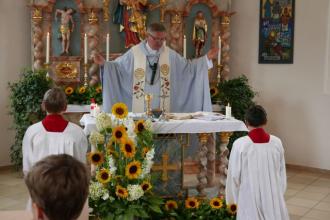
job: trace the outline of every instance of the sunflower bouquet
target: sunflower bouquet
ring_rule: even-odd
[[[102,104],[102,87],[99,85],[95,85],[97,86],[87,86],[89,87],[83,86],[79,86],[75,88],[71,86],[64,87],[63,89],[67,97],[69,105],[70,104],[90,104],[90,100],[93,98],[97,104]]]
[[[223,198],[216,197],[209,200],[200,200],[194,197],[188,197],[183,201],[167,200],[163,207],[163,218],[165,217],[168,219],[212,219],[231,220],[235,220],[236,218],[237,207],[236,204],[226,204]]]
[[[128,115],[128,110],[126,105],[122,103],[117,103],[112,108],[112,116],[105,113],[100,113],[96,119],[97,132],[93,132],[88,139],[93,147],[92,151],[88,156],[89,161],[95,168],[94,176],[91,181],[89,192],[89,207],[92,208],[92,215],[104,219],[123,219],[146,218],[151,218],[153,214],[162,215],[161,207],[163,203],[161,198],[156,196],[152,192],[151,175],[150,173],[154,158],[153,138],[151,128],[151,122],[142,120],[135,122]]]

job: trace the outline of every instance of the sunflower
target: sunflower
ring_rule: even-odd
[[[109,182],[111,178],[111,174],[110,174],[109,170],[105,169],[101,169],[97,174],[96,179],[97,177],[97,179],[100,183],[105,184]]]
[[[165,209],[168,211],[172,210],[173,209],[178,209],[178,205],[176,201],[172,200],[167,200],[169,201],[166,201],[165,205]]]
[[[125,140],[121,143],[121,147],[120,148],[126,158],[132,158],[134,157],[136,152],[136,148],[134,142],[130,139],[123,139]]]
[[[127,189],[119,185],[116,186],[116,190],[115,194],[119,197],[122,198],[126,198],[128,197],[128,193]]]
[[[191,198],[187,198],[185,201],[185,207],[189,209],[194,209],[199,207],[199,203],[197,199],[193,197]]]
[[[125,174],[128,178],[129,179],[137,179],[138,177],[141,173],[142,172],[141,167],[141,163],[138,161],[133,161],[128,164],[127,165],[125,169]]]
[[[147,147],[143,147],[142,151],[142,155],[144,158],[150,149]]]
[[[210,203],[210,206],[214,209],[218,209],[222,207],[223,205],[223,203],[221,199],[219,198],[213,198],[212,200],[211,198],[209,205]]]
[[[114,128],[112,132],[112,138],[118,142],[122,142],[126,137],[127,136],[126,129],[124,126],[118,126]]]
[[[65,94],[67,95],[71,95],[74,91],[75,90],[71,87],[67,87],[65,90]]]
[[[112,106],[112,114],[116,116],[114,117],[121,119],[125,118],[128,114],[128,110],[127,106],[123,103],[117,103]]]
[[[101,152],[97,151],[93,152],[90,152],[88,155],[88,159],[90,162],[91,163],[98,166],[102,164],[104,161],[104,156]]]
[[[151,182],[145,181],[141,184],[141,189],[142,187],[143,191],[145,191],[145,192],[150,190],[152,187],[153,186],[149,183]]]
[[[101,93],[102,92],[102,88],[103,87],[99,86],[95,89],[96,93]]]
[[[86,87],[82,86],[84,87],[80,87],[78,91],[79,94],[84,94],[86,91]]]
[[[216,87],[211,87],[210,90],[211,97],[215,97],[218,93],[218,88]]]
[[[135,123],[135,130],[134,128],[135,132],[136,133],[140,133],[144,131],[145,130],[145,126],[144,121],[143,119],[139,120]]]
[[[235,215],[237,211],[237,205],[235,204],[228,204],[227,207],[228,212],[232,215]]]

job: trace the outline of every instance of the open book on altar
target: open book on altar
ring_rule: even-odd
[[[179,120],[196,119],[210,121],[221,120],[225,118],[225,116],[224,115],[220,113],[208,112],[196,112],[194,113],[168,113],[166,116],[168,119]]]

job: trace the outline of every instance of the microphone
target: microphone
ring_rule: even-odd
[[[152,65],[150,65],[152,72],[151,80],[150,84],[153,85],[155,77],[158,64],[159,63],[155,63]]]

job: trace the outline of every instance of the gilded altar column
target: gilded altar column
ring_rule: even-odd
[[[227,175],[228,163],[229,162],[228,159],[229,151],[227,147],[229,142],[229,139],[232,134],[232,132],[220,132],[219,135],[221,141],[220,148],[220,166],[219,164],[220,179],[219,190],[218,195],[221,196],[225,195],[225,191]]]
[[[199,172],[197,176],[198,181],[197,190],[199,193],[199,195],[197,196],[204,197],[206,196],[206,194],[204,190],[207,185],[208,180],[207,179],[208,172],[207,168],[208,158],[207,159],[208,148],[207,143],[208,145],[208,141],[210,134],[206,133],[200,133],[202,134],[198,134],[199,140],[199,149],[198,153],[199,167]]]
[[[221,69],[222,67],[221,75],[221,79],[223,80],[227,80],[229,76],[230,72],[230,68],[229,64],[230,60],[230,43],[231,33],[230,26],[230,22],[231,16],[235,13],[226,12],[224,13],[222,13],[221,20],[221,44],[222,42],[221,51]]]
[[[43,20],[42,13],[42,8],[34,7],[33,7],[31,13],[32,11],[32,27],[33,53],[33,68],[34,70],[38,70],[43,68],[44,60],[43,60],[45,57],[43,52],[44,48],[43,38],[44,36],[41,25]]]

